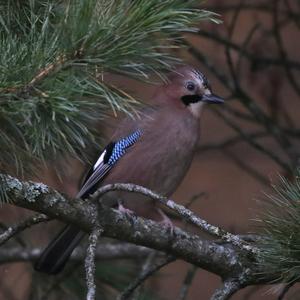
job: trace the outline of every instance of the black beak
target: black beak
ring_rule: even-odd
[[[208,95],[204,94],[203,96],[202,94],[202,99],[200,99],[204,102],[206,102],[212,104],[219,104],[224,103],[224,99],[214,94],[210,94]]]

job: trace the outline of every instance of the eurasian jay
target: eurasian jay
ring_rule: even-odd
[[[176,189],[189,168],[194,154],[199,136],[199,120],[204,103],[223,103],[223,99],[213,94],[207,78],[198,70],[192,67],[186,66],[179,68],[170,74],[168,82],[159,87],[154,95],[155,100],[153,106],[142,109],[138,118],[134,119],[128,117],[124,119],[112,137],[111,141],[99,156],[86,178],[77,197],[85,199],[99,187],[112,183],[131,183],[143,186],[159,194],[169,197]],[[67,225],[45,249],[35,265],[35,270],[51,274],[56,274],[62,270],[74,249],[83,237],[85,233],[73,225]],[[134,211],[137,215],[147,217],[157,220],[161,219],[166,220],[164,215],[153,201],[141,195],[123,192],[113,192],[114,198],[122,200],[119,207],[123,208],[123,203],[126,208]]]

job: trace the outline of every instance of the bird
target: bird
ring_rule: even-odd
[[[131,183],[145,187],[165,197],[170,197],[174,192],[188,171],[198,144],[200,128],[200,120],[204,105],[209,104],[220,104],[224,102],[223,98],[214,94],[207,78],[201,71],[194,67],[187,65],[183,65],[170,72],[167,76],[168,80],[157,87],[153,97],[152,104],[141,109],[138,117],[134,118],[126,117],[122,120],[111,137],[111,141],[103,150],[91,168],[76,198],[86,199],[99,187],[113,183]],[[62,271],[73,251],[86,234],[74,225],[66,225],[63,229],[43,251],[34,266],[36,271],[54,275]],[[125,192],[112,192],[112,198],[116,200],[121,211],[128,212],[133,211],[136,215],[149,218],[170,225],[168,218],[153,200],[141,195]]]

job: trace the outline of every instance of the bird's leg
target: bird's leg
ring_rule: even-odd
[[[160,216],[162,217],[162,221],[158,222],[160,223],[169,229],[170,229],[170,232],[173,236],[174,230],[174,225],[170,218],[163,212],[163,210],[157,207],[158,208],[156,208]]]
[[[132,216],[136,214],[131,210],[125,207],[124,208],[123,201],[120,199],[118,199],[118,211],[119,211],[127,215]]]

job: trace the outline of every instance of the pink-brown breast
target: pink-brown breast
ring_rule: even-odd
[[[167,108],[161,108],[152,112],[140,120],[132,121],[126,120],[116,133],[115,137],[120,137],[130,133],[125,131],[129,129],[138,128],[142,131],[142,136],[126,153],[116,164],[111,171],[103,181],[102,185],[113,183],[131,183],[143,186],[165,196],[169,197],[176,189],[185,175],[192,161],[198,139],[199,126],[199,122],[187,111],[175,109],[171,111]],[[113,197],[121,198],[125,202],[125,206],[134,211],[139,215],[156,219],[157,215],[154,211],[154,202],[140,195],[122,192],[113,193]]]

